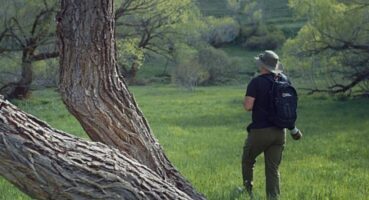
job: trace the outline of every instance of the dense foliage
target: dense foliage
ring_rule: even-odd
[[[296,70],[303,69],[303,74],[311,80],[311,92],[328,92],[334,94],[340,93],[349,94],[355,93],[364,94],[369,92],[369,3],[365,1],[317,0],[290,0],[291,7],[296,11],[296,15],[300,17],[305,17],[309,20],[300,31],[296,38],[288,40],[284,48],[285,57],[290,66],[294,66]],[[325,80],[324,82],[319,80]]]
[[[198,50],[192,49],[188,49],[186,54],[182,54],[178,55],[177,59],[178,61],[173,72],[173,82],[179,85],[188,89],[193,89],[194,86],[201,85],[218,85],[227,83],[233,80],[242,67],[243,63],[239,59],[231,57],[224,51],[220,49],[217,49],[211,46],[205,46]]]

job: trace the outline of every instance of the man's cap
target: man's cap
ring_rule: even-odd
[[[262,53],[258,55],[255,59],[258,65],[265,68],[271,72],[275,74],[279,74],[283,72],[283,66],[280,62],[279,56],[274,52],[270,50],[267,50]]]

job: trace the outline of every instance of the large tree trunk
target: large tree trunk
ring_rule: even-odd
[[[14,82],[7,84],[1,88],[0,89],[0,94],[2,94],[8,99],[12,99],[16,98],[21,99],[25,98],[30,95],[29,94],[31,85],[33,78],[33,70],[32,61],[34,52],[33,48],[24,47],[22,55],[21,73],[21,77],[18,82]]]
[[[151,199],[160,200],[187,199],[191,198],[171,184],[167,183],[153,171],[116,149],[100,143],[84,141],[63,132],[53,129],[43,122],[21,111],[8,102],[3,100],[0,95],[0,174],[24,192],[34,198],[39,199],[66,200],[70,199],[87,200],[95,199],[124,200]]]
[[[95,141],[99,141],[117,148],[131,156],[155,172],[165,180],[171,183],[194,199],[205,199],[202,195],[196,192],[189,182],[184,179],[168,160],[158,142],[154,137],[148,124],[123,80],[119,74],[115,58],[113,0],[61,0],[61,10],[57,17],[58,25],[57,30],[60,52],[60,91],[67,108],[79,121],[89,136]]]

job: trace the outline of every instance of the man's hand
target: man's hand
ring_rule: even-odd
[[[244,102],[243,104],[246,111],[252,111],[254,105],[255,99],[254,97],[246,96],[245,97]]]
[[[295,128],[291,130],[291,135],[294,140],[300,140],[301,139],[303,135],[301,131],[296,127]]]

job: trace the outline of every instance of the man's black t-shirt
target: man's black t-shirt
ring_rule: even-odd
[[[254,97],[255,99],[254,105],[252,111],[252,123],[247,127],[248,131],[251,129],[258,129],[271,127],[275,126],[268,119],[268,112],[270,104],[270,100],[269,91],[271,90],[272,86],[272,82],[266,79],[267,78],[273,78],[273,74],[264,74],[256,77],[252,79],[248,85],[246,93],[246,96]]]

